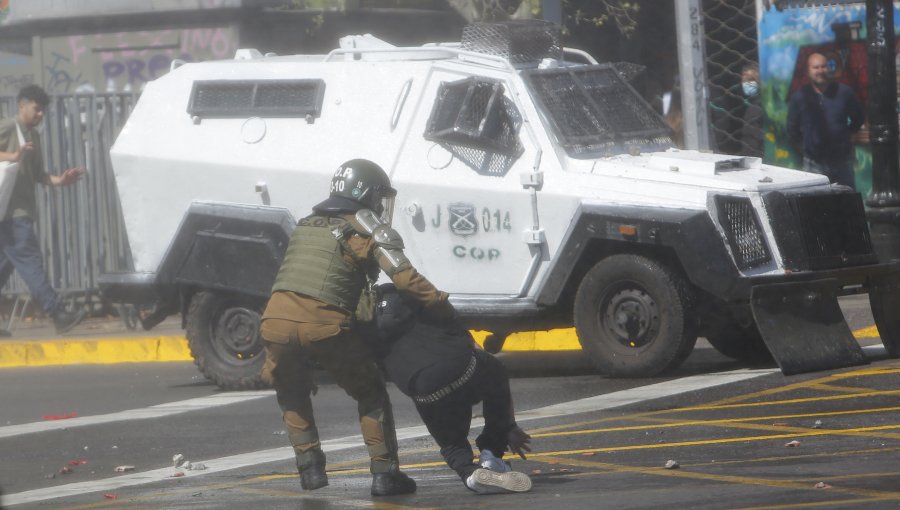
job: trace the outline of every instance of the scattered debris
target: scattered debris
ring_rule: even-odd
[[[185,476],[185,473],[182,471],[177,471],[171,476],[174,477],[181,477]]]
[[[115,493],[107,493],[103,494],[103,496],[105,499],[116,500],[118,499],[118,495]]]
[[[68,465],[71,466],[83,465],[88,463],[88,461],[83,459],[73,459],[68,461]]]
[[[45,415],[41,418],[46,421],[63,420],[68,419],[75,418],[79,415],[75,412],[65,413],[67,414],[55,415]]]
[[[63,475],[70,474],[74,472],[72,469],[67,466],[63,466],[58,472],[58,473]]]
[[[815,429],[820,429],[822,426],[822,421],[820,420],[816,420],[813,425],[812,428]]]
[[[286,431],[282,430],[278,431],[276,431],[271,434],[281,436],[286,435]]]
[[[118,449],[118,446],[116,445],[114,445],[110,448],[114,449]]]
[[[801,443],[797,440],[794,440],[784,444],[785,447],[799,447]]]
[[[832,486],[824,482],[819,482],[814,485],[814,488],[821,489],[827,489],[832,487]]]
[[[135,466],[131,465],[122,465],[114,468],[115,473],[116,472],[126,472],[133,471],[135,470]]]
[[[677,469],[681,466],[680,465],[677,461],[673,460],[668,460],[665,464],[665,469]]]
[[[595,454],[595,452],[586,452],[581,455],[583,456],[594,456]]]
[[[173,466],[176,468],[180,468],[184,470],[204,470],[208,469],[206,465],[201,463],[193,463],[185,458],[183,454],[179,453],[173,456]]]
[[[789,424],[785,422],[776,422],[772,424],[772,426],[777,427],[785,427],[789,426]]]
[[[535,475],[542,474],[542,470],[540,469],[533,469],[531,472],[531,474]]]
[[[85,445],[83,448],[84,451],[88,451],[89,450],[89,446]]]
[[[56,474],[54,473],[52,473],[45,476],[46,479],[54,479],[56,478]]]

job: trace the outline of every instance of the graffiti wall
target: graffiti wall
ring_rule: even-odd
[[[35,38],[31,55],[0,51],[0,95],[14,95],[23,84],[38,83],[51,93],[139,91],[144,84],[168,72],[173,60],[195,61],[232,58],[238,46],[238,29],[234,26],[75,35],[56,37]]]
[[[768,162],[798,169],[801,164],[800,155],[789,145],[786,130],[788,102],[792,93],[807,83],[806,60],[813,52],[826,56],[828,66],[835,80],[849,86],[864,104],[868,95],[868,81],[866,49],[865,9],[861,3],[823,7],[802,7],[779,9],[773,5],[759,6],[759,53],[763,103],[766,119],[765,157]],[[868,131],[865,126],[854,138],[856,160],[855,173],[857,189],[866,195],[871,188],[871,153],[868,147]],[[899,31],[900,8],[894,3],[895,34]]]
[[[168,30],[68,36],[44,39],[42,43],[42,77],[45,88],[50,92],[61,93],[83,90],[94,90],[101,92],[137,91],[147,82],[168,72],[171,62],[176,59],[191,61],[232,58],[237,48],[237,30],[232,27],[175,30]]]

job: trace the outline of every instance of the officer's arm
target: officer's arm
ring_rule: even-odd
[[[436,319],[448,319],[455,316],[455,312],[448,300],[448,294],[439,290],[423,276],[417,272],[403,252],[404,246],[402,239],[399,234],[387,224],[383,223],[371,211],[362,210],[357,213],[356,218],[365,231],[371,235],[375,246],[374,253],[380,268],[389,276],[400,293],[422,304],[426,311]]]

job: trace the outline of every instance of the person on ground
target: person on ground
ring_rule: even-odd
[[[379,299],[376,315],[377,334],[370,337],[374,339],[373,350],[391,381],[405,394],[411,397],[421,418],[440,448],[440,453],[450,468],[458,474],[467,488],[479,494],[502,492],[525,492],[531,489],[531,480],[525,473],[513,471],[509,464],[502,460],[507,449],[525,459],[525,453],[530,451],[530,436],[518,426],[515,420],[508,375],[502,363],[477,345],[469,332],[455,320],[435,320],[422,313],[418,303],[400,294],[392,284],[379,285]],[[474,442],[480,451],[479,457],[480,465],[475,463],[468,437],[471,425],[473,405],[483,401],[484,429]]]

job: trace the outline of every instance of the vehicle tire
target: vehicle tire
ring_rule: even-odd
[[[259,334],[260,317],[264,302],[258,299],[218,292],[200,291],[193,296],[188,309],[186,323],[187,336],[194,362],[205,377],[214,382],[224,390],[243,390],[258,389],[266,387],[260,376],[265,357],[262,341]]]
[[[896,285],[897,276],[892,276],[886,285],[872,288],[869,293],[869,297],[872,314],[881,339],[887,354],[892,358],[900,358],[900,316],[898,312],[900,308],[900,290]]]
[[[713,347],[720,353],[733,359],[754,365],[772,362],[773,358],[754,322],[747,326],[741,326],[735,321],[729,320],[706,332],[706,338]]]
[[[691,353],[697,338],[693,290],[681,274],[649,258],[631,254],[619,254],[600,260],[583,278],[575,297],[574,320],[580,343],[597,368],[605,374],[620,377],[648,377],[676,367]]]

